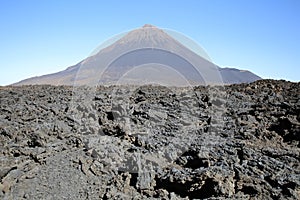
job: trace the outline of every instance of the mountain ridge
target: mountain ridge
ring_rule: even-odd
[[[95,54],[90,56],[74,65],[69,67],[64,70],[54,73],[25,79],[13,84],[14,85],[51,84],[52,85],[86,85],[109,84],[115,84],[129,72],[134,71],[134,67],[152,64],[152,66],[144,67],[144,71],[140,72],[139,77],[141,81],[148,79],[156,80],[156,77],[147,77],[148,72],[155,68],[161,68],[165,66],[170,66],[172,71],[176,71],[183,76],[186,81],[190,83],[203,85],[204,84],[225,84],[251,82],[261,79],[260,77],[249,71],[237,71],[233,68],[221,68],[205,58],[193,51],[161,29],[146,23],[143,27],[130,31],[123,37],[106,47],[100,50]],[[124,79],[132,81],[132,76],[136,77],[138,75],[133,73]],[[173,80],[174,84],[180,84],[177,79],[174,74]],[[169,75],[171,73],[166,71],[165,75],[161,75],[160,79]],[[164,80],[159,81],[164,82]]]

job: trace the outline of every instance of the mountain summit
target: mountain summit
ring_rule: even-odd
[[[95,54],[85,59],[77,64],[57,73],[27,79],[19,82],[13,85],[45,84],[60,85],[88,85],[111,84],[152,84],[154,83],[172,85],[201,84],[226,84],[248,82],[252,82],[261,78],[250,72],[231,68],[221,68],[212,63],[208,58],[193,51],[183,43],[188,43],[190,42],[180,41],[173,37],[165,31],[149,24],[146,24],[142,27],[131,31],[110,45],[100,50]]]
[[[155,26],[150,24],[146,24],[141,28],[158,28]]]

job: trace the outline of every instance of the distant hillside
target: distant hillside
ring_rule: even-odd
[[[260,77],[250,72],[231,68],[221,68],[210,61],[194,52],[162,30],[152,25],[146,25],[141,28],[131,31],[123,37],[94,55],[89,57],[77,64],[57,73],[26,79],[12,85],[48,84],[55,85],[87,85],[110,84],[132,84],[149,83],[153,82],[158,83],[165,83],[173,85],[198,84],[225,84],[251,82],[261,79]]]

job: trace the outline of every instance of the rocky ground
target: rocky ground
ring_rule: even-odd
[[[121,87],[99,87],[95,88],[85,87],[42,86],[0,87],[0,199],[300,199],[300,84],[283,81],[263,80],[252,83],[219,87],[166,88],[161,86]]]

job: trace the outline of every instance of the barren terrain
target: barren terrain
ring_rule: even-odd
[[[88,87],[43,86],[0,87],[0,199],[218,199],[300,199],[300,84],[284,81],[262,80],[249,84],[243,84],[220,87],[204,87],[168,88],[160,86],[142,86],[138,87],[118,86],[92,88]]]

